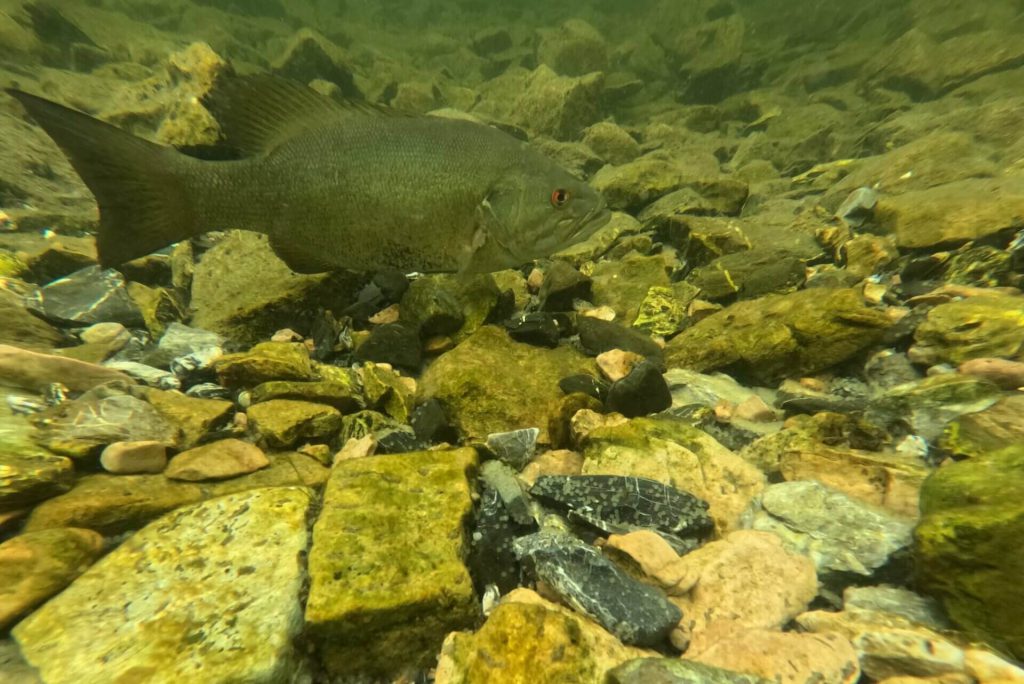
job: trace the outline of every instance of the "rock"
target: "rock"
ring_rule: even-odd
[[[227,423],[234,410],[233,402],[220,399],[199,398],[185,395],[178,392],[147,388],[141,392],[146,401],[153,406],[166,421],[179,427],[181,431],[180,447],[186,449],[193,447],[213,430]]]
[[[687,305],[698,295],[698,290],[685,283],[674,283],[673,287],[651,286],[639,307],[636,317],[632,324],[633,327],[653,335],[672,336],[681,330],[688,320]],[[687,291],[680,296],[680,291],[685,289]]]
[[[481,57],[485,57],[504,52],[512,48],[513,44],[513,40],[507,28],[491,28],[483,29],[475,33],[473,37],[471,47],[474,52]]]
[[[542,312],[516,314],[504,324],[510,337],[515,341],[542,347],[553,348],[557,347],[564,331],[568,327],[566,319],[561,315]]]
[[[697,568],[693,566],[685,566],[679,553],[659,533],[649,530],[639,530],[623,534],[610,534],[603,546],[604,552],[629,573],[636,576],[638,571],[641,576],[651,580],[669,596],[680,596],[690,591],[697,582]]]
[[[342,424],[340,411],[330,406],[310,402],[281,399],[276,399],[252,405],[247,411],[252,427],[268,447],[276,449],[286,449],[296,445],[301,441],[321,442],[330,440],[338,433]]]
[[[574,301],[579,299],[586,300],[590,298],[591,279],[581,273],[566,262],[557,260],[552,262],[545,272],[538,296],[542,310],[547,311],[561,312],[572,311],[574,307]]]
[[[186,312],[176,296],[166,288],[151,287],[135,282],[128,282],[127,287],[128,294],[140,311],[146,329],[154,339],[159,338],[163,333],[169,323],[180,321],[186,317]]]
[[[958,372],[962,374],[982,377],[998,385],[1005,390],[1018,389],[1024,387],[1024,362],[1014,361],[1003,359],[982,357],[970,360],[960,364]]]
[[[648,654],[642,650],[625,645],[596,624],[566,608],[544,600],[529,590],[517,589],[504,598],[476,633],[454,632],[447,637],[442,647],[435,678],[436,684],[470,684],[474,682],[497,681],[547,682],[570,681],[586,684],[602,684],[605,680],[605,673],[618,664]]]
[[[649,336],[613,322],[585,316],[577,318],[577,329],[579,333],[581,346],[589,354],[594,356],[615,349],[633,352],[661,362],[662,350]]]
[[[636,417],[659,412],[672,406],[672,397],[667,384],[657,366],[651,362],[645,360],[636,365],[626,376],[612,383],[607,395],[606,404],[609,409],[629,417]]]
[[[420,381],[420,399],[437,398],[463,438],[481,440],[491,433],[530,427],[540,427],[539,443],[548,443],[548,424],[563,396],[558,386],[559,379],[580,372],[596,374],[594,364],[569,348],[546,350],[514,342],[500,329],[492,326],[484,326],[453,350],[443,355],[424,372]]]
[[[1024,396],[1018,394],[1005,397],[986,409],[973,413],[967,413],[952,421],[946,426],[939,445],[941,449],[956,456],[975,457],[989,452],[996,451],[1024,442]]]
[[[746,630],[727,635],[699,653],[686,653],[686,659],[722,668],[748,673],[786,684],[853,684],[859,680],[860,670],[856,652],[848,640],[837,634],[815,634],[787,633],[765,630]]]
[[[609,63],[607,43],[595,27],[580,19],[570,19],[555,29],[538,30],[537,61],[550,67],[561,76],[582,76],[591,72],[606,71]]]
[[[773,293],[780,294],[792,292],[805,283],[806,275],[806,266],[804,261],[782,250],[756,247],[751,249],[721,256],[706,265],[694,269],[685,281],[699,289],[702,297],[711,301],[736,298],[745,299]]]
[[[418,332],[414,329],[399,323],[391,323],[375,326],[371,331],[369,338],[357,347],[355,355],[357,359],[364,361],[373,361],[379,363],[385,363],[413,370],[418,369],[422,360],[422,348]]]
[[[610,208],[617,210],[636,212],[658,199],[695,181],[694,172],[675,160],[653,155],[646,155],[620,165],[607,165],[595,174],[591,183],[605,198]]]
[[[950,629],[951,625],[943,613],[940,604],[934,599],[917,594],[905,588],[887,585],[848,588],[843,591],[843,608],[848,611],[869,611],[894,615],[919,625],[939,631]]]
[[[72,460],[52,454],[33,446],[29,440],[12,440],[5,434],[0,446],[0,509],[7,510],[34,503],[64,493],[70,489],[74,479],[74,471]]]
[[[365,401],[354,375],[343,372],[334,374],[331,379],[311,382],[285,381],[268,381],[254,387],[250,394],[251,400],[254,404],[276,399],[290,399],[327,404],[344,413],[351,413],[365,408]]]
[[[6,630],[37,606],[62,590],[74,580],[99,557],[103,549],[103,537],[90,530],[71,528],[61,528],[18,535],[0,544],[0,629]]]
[[[672,54],[681,66],[679,76],[684,86],[677,99],[688,104],[709,104],[718,102],[734,92],[741,90],[749,76],[743,73],[744,61],[748,54],[747,26],[742,15],[734,13],[727,16],[698,24],[688,30],[669,38]]]
[[[292,453],[272,457],[271,467],[239,478],[200,485],[169,480],[164,475],[125,475],[93,474],[80,477],[71,491],[44,502],[34,508],[25,525],[25,532],[62,527],[79,527],[91,529],[109,536],[137,529],[155,518],[177,508],[215,497],[256,488],[293,486],[314,487],[326,481],[327,469],[310,457]]]
[[[687,368],[703,372],[729,367],[760,382],[771,383],[783,377],[816,372],[843,361],[879,341],[891,322],[883,312],[865,306],[860,293],[854,289],[814,289],[795,292],[787,295],[771,295],[737,303],[698,322],[672,339],[666,347],[666,360],[669,366]]]
[[[209,355],[212,350],[220,350],[223,346],[225,341],[224,337],[216,333],[184,325],[176,321],[171,321],[168,325],[163,334],[158,340],[156,349],[148,353],[145,359],[146,363],[158,367],[166,368],[170,366],[173,360],[193,354]]]
[[[42,353],[7,345],[0,345],[0,386],[15,387],[38,392],[55,382],[59,382],[72,391],[79,392],[113,381],[130,382],[130,378],[123,373],[94,364],[55,355]]]
[[[917,580],[921,588],[940,599],[951,619],[973,637],[1004,649],[1017,658],[1024,657],[1024,633],[1018,607],[1024,604],[1019,578],[1024,570],[1024,560],[1016,541],[1023,532],[1024,512],[1020,497],[1015,495],[1024,485],[1024,449],[1017,445],[1005,450],[983,454],[939,469],[925,482],[921,497],[921,521],[915,532],[914,554]]]
[[[881,425],[903,425],[913,433],[929,440],[937,439],[950,421],[962,415],[984,410],[997,402],[1003,396],[998,387],[990,382],[968,376],[950,374],[931,376],[918,381],[893,387],[874,399],[869,406],[867,414],[874,423]]]
[[[609,672],[608,677],[609,684],[647,684],[655,682],[662,684],[768,684],[770,680],[754,675],[746,674],[682,659],[672,658],[653,658],[649,657],[630,661]]]
[[[579,475],[582,468],[582,457],[576,452],[566,449],[559,449],[545,452],[537,457],[520,472],[519,476],[521,480],[532,486],[541,477],[546,475],[553,476]]]
[[[83,673],[109,681],[155,675],[186,680],[198,670],[213,680],[238,677],[248,681],[273,681],[288,678],[300,668],[301,657],[294,644],[300,630],[302,605],[299,598],[304,579],[302,558],[307,546],[306,514],[312,500],[309,490],[294,487],[259,489],[207,501],[169,514],[137,533],[87,571],[57,597],[20,623],[12,633],[27,660],[39,669],[46,682],[79,682]],[[145,625],[151,636],[140,649],[138,640],[139,625]]]
[[[161,473],[167,465],[167,445],[157,441],[151,441],[116,442],[105,447],[100,457],[100,463],[107,472],[119,474]]]
[[[289,79],[305,83],[318,79],[329,81],[338,87],[342,96],[348,98],[361,98],[361,94],[354,82],[353,72],[346,62],[344,51],[314,29],[303,27],[294,33],[288,40],[281,54],[272,62],[271,67],[274,72]]]
[[[0,330],[0,348],[5,348],[9,345],[26,350],[46,352],[60,345],[64,340],[63,335],[55,328],[31,313],[19,296],[5,290],[0,290],[0,317],[5,323]]]
[[[592,528],[602,532],[619,534],[644,529],[654,531],[675,547],[686,549],[695,548],[712,533],[713,525],[707,513],[707,503],[689,493],[653,480],[639,478],[601,475],[581,475],[577,476],[543,476],[531,487],[530,494],[545,505],[559,512],[575,522],[583,521]]]
[[[1024,359],[1024,296],[981,296],[941,304],[930,310],[925,321],[918,326],[914,334],[914,344],[909,351],[910,359],[916,363],[930,365],[941,363],[960,364],[968,360],[992,357],[1019,360]]]
[[[638,354],[617,349],[613,349],[597,355],[596,360],[599,368],[606,379],[615,382],[624,378],[640,363],[644,361],[644,357]]]
[[[499,433],[493,433],[487,436],[485,444],[488,450],[498,459],[518,471],[524,467],[532,460],[536,450],[537,439],[541,431],[537,428],[527,428],[509,432]]]
[[[415,432],[411,426],[395,420],[377,412],[367,410],[344,416],[342,420],[342,428],[338,442],[343,444],[352,439],[360,439],[368,435],[372,436],[377,445],[377,453],[386,453],[393,454],[414,451],[421,447]]]
[[[720,534],[740,527],[750,502],[763,488],[766,482],[762,472],[725,448],[706,433],[681,421],[665,418],[635,418],[623,424],[596,428],[588,433],[581,443],[584,459],[583,473],[587,475],[617,475],[652,479],[689,493],[709,503],[709,512]]]
[[[144,323],[141,312],[128,294],[123,276],[114,269],[103,270],[98,266],[90,266],[42,287],[42,310],[48,318],[66,324],[89,325],[101,322],[118,322],[130,327],[142,327]]]
[[[564,602],[593,618],[625,644],[654,647],[666,642],[669,634],[683,615],[661,592],[632,578],[608,560],[595,548],[565,533],[541,533],[519,538],[514,544],[517,555],[537,582],[541,582]]]
[[[966,673],[978,682],[1004,682],[1008,684],[1018,684],[1024,680],[1024,669],[1003,659],[990,651],[980,649],[970,648],[964,651]]]
[[[136,381],[148,386],[167,390],[180,389],[181,381],[170,372],[140,363],[129,361],[108,361],[103,365],[113,370],[119,371]]]
[[[104,447],[115,442],[156,441],[169,446],[177,446],[180,440],[180,429],[169,422],[150,404],[133,396],[100,386],[71,401],[67,401],[37,415],[37,441],[50,451],[75,458],[83,458],[97,453]]]
[[[356,674],[385,676],[432,663],[444,633],[473,624],[479,612],[470,578],[461,560],[465,545],[463,521],[472,508],[467,470],[476,465],[477,456],[471,448],[451,451],[424,452],[341,461],[334,468],[324,496],[323,509],[313,529],[313,546],[309,559],[310,590],[306,608],[307,632],[318,645],[325,666],[334,678]]]
[[[413,328],[418,329],[423,338],[439,335],[450,335],[455,333],[466,323],[461,304],[448,279],[437,276],[428,276],[413,280],[402,297],[400,308],[402,322]]]
[[[636,255],[620,260],[602,261],[596,265],[591,276],[593,280],[592,285],[594,304],[611,306],[623,321],[632,324],[635,320],[652,287],[670,287],[665,261],[661,256],[641,257]]]
[[[624,129],[611,121],[603,121],[588,127],[584,132],[582,142],[610,164],[617,165],[626,164],[639,157],[641,152],[639,143]]]
[[[232,341],[248,346],[269,338],[276,331],[286,327],[299,330],[308,330],[319,309],[342,311],[351,304],[353,296],[361,287],[364,276],[342,271],[328,274],[302,275],[293,273],[271,250],[265,237],[251,232],[232,232],[203,255],[196,265],[191,287],[192,326],[217,333]]]
[[[711,542],[683,557],[675,569],[682,574],[696,577],[696,583],[688,594],[671,598],[684,615],[681,627],[691,639],[691,648],[699,652],[714,646],[714,631],[717,624],[726,624],[731,628],[780,629],[797,615],[804,611],[817,594],[818,586],[814,563],[805,556],[786,549],[781,539],[774,534],[750,530],[739,530],[728,534],[721,540]]]
[[[920,249],[981,239],[1015,227],[1019,217],[1024,211],[1024,182],[1016,176],[1003,179],[967,179],[934,187],[881,198],[875,210],[878,225],[885,233],[893,235],[900,249]]]
[[[898,579],[903,574],[897,570],[905,561],[906,552],[911,543],[912,525],[910,521],[858,501],[814,481],[799,481],[774,484],[767,487],[761,497],[761,510],[754,514],[753,529],[773,532],[781,537],[787,550],[807,555],[814,561],[820,581],[828,587],[845,586],[850,577],[877,577],[879,573],[895,573]]]
[[[218,359],[213,366],[221,384],[229,387],[246,386],[254,386],[267,381],[280,380],[310,381],[317,378],[312,366],[307,348],[303,345],[295,343],[273,342],[265,342],[255,345],[250,351],[226,355]]]
[[[170,479],[187,481],[222,480],[248,474],[269,466],[270,462],[262,450],[255,446],[237,439],[230,438],[202,445],[180,453],[172,458],[164,475]]]
[[[558,140],[576,139],[583,129],[599,119],[601,99],[605,74],[597,72],[578,77],[560,76],[548,66],[541,64],[526,79],[525,87],[516,99],[512,112],[515,122],[539,134],[548,135]]]

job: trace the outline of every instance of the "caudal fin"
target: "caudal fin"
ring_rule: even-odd
[[[40,97],[14,89],[5,89],[7,93],[19,101],[31,116],[59,146],[95,197],[99,206],[100,222],[97,246],[102,266],[112,266],[143,256],[194,234],[193,225],[182,181],[181,169],[189,160],[173,149],[148,142],[97,119]]]

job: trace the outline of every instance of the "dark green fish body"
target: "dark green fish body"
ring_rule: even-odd
[[[266,233],[276,253],[297,272],[316,272],[344,268],[367,271],[387,267],[410,271],[490,271],[520,265],[588,238],[609,216],[599,195],[525,143],[491,127],[468,121],[388,113],[365,105],[342,105],[300,85],[270,77],[231,78],[204,102],[220,122],[226,141],[245,156],[235,161],[203,161],[142,140],[88,116],[19,91],[10,91],[60,146],[94,194],[100,207],[99,254],[104,265],[118,264],[205,231],[238,228]]]

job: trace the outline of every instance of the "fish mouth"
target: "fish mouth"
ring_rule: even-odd
[[[601,201],[577,223],[569,236],[570,241],[575,242],[584,240],[588,238],[605,225],[611,219],[611,213],[604,201]]]

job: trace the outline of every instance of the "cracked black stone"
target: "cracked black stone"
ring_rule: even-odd
[[[514,540],[537,530],[535,523],[517,523],[507,509],[498,491],[484,484],[481,489],[480,503],[471,537],[467,565],[478,593],[482,595],[488,585],[495,585],[502,594],[520,586],[521,567],[513,547]]]

